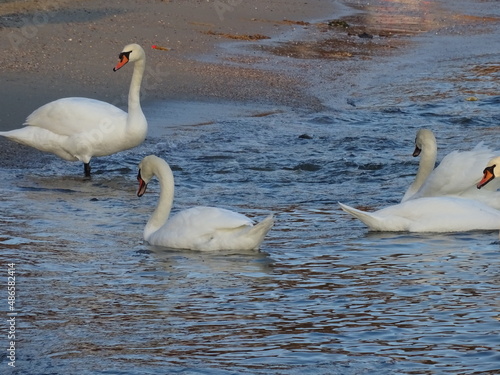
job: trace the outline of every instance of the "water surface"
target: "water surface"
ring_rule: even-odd
[[[412,55],[402,55],[394,64],[401,67],[394,82],[375,68],[360,75],[359,85],[344,93],[347,100],[335,103],[324,98],[325,110],[316,111],[266,105],[227,103],[172,102],[150,103],[144,107],[152,130],[146,142],[136,149],[93,161],[93,179],[84,180],[80,166],[12,145],[23,161],[3,161],[0,169],[1,245],[0,261],[6,280],[7,263],[16,263],[17,355],[15,371],[7,367],[6,350],[0,352],[2,372],[21,374],[149,374],[153,373],[184,374],[492,374],[500,371],[499,244],[497,232],[441,234],[373,233],[338,209],[337,202],[377,209],[398,202],[415,174],[418,161],[411,157],[415,132],[426,126],[437,132],[440,159],[453,149],[470,149],[482,140],[494,147],[498,144],[499,96],[494,84],[499,70],[478,68],[497,66],[498,53],[470,49],[461,57],[454,53],[440,60],[440,70],[429,71],[407,63]],[[144,198],[135,197],[137,164],[147,154],[155,154],[169,161],[176,179],[175,211],[200,204],[230,208],[259,220],[274,211],[278,219],[259,252],[232,252],[206,253],[155,248],[142,241],[142,230],[157,201],[160,186],[153,180]],[[5,320],[7,312],[6,286],[0,290],[1,310]],[[326,93],[318,87],[318,98]]]

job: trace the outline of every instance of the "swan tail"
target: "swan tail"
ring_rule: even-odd
[[[0,136],[7,138],[17,143],[32,147],[39,148],[35,146],[35,145],[40,137],[37,132],[33,132],[30,128],[26,127],[21,128],[12,130],[0,132]]]
[[[42,128],[29,126],[9,131],[0,132],[0,135],[13,141],[20,144],[35,148],[41,151],[53,153],[65,160],[72,161],[80,160],[79,158],[65,150],[61,145],[63,145],[66,138],[67,137],[56,134]]]
[[[250,237],[255,239],[255,244],[253,248],[258,249],[263,241],[265,237],[270,230],[274,224],[274,216],[275,215],[271,214],[260,222],[252,227],[250,229],[247,234]]]
[[[376,217],[376,216],[369,212],[359,210],[344,204],[338,202],[343,211],[348,213],[362,222],[372,230],[379,230],[380,223],[380,219]]]
[[[21,129],[16,129],[8,131],[0,131],[0,136],[2,136],[6,138],[8,138],[17,142],[20,143],[20,139],[21,140],[28,137],[28,133],[27,133],[23,130],[26,128],[19,128]]]
[[[54,135],[46,130],[37,128],[29,127],[24,127],[22,128],[0,132],[0,136],[4,137],[21,144],[36,148],[42,151],[49,151],[49,148],[51,148],[52,139]]]

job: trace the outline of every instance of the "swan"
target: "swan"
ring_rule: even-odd
[[[480,202],[470,199],[455,197],[426,197],[424,198],[414,199],[378,210],[374,212],[365,212],[346,205],[339,202],[340,207],[346,212],[363,222],[372,231],[422,232],[459,232],[477,230],[500,230],[500,211]]]
[[[480,192],[476,189],[476,185],[481,178],[481,170],[490,159],[495,156],[496,152],[480,143],[473,149],[469,151],[454,151],[445,156],[438,167],[434,168],[437,156],[437,145],[435,137],[432,131],[427,129],[420,129],[417,133],[413,156],[421,156],[418,170],[415,179],[406,192],[401,202],[423,197],[442,196],[457,196],[477,200],[500,209],[500,193],[496,192],[500,185],[499,181]]]
[[[22,144],[30,146],[43,151],[52,153],[67,161],[80,161],[84,163],[84,172],[86,177],[90,176],[90,161],[92,157],[106,156],[138,146],[145,140],[148,125],[140,104],[140,88],[145,66],[145,53],[142,47],[137,44],[130,44],[125,46],[119,56],[119,61],[113,70],[116,71],[129,62],[135,63],[128,96],[128,114],[115,106],[105,102],[93,99],[78,97],[71,97],[59,99],[44,105],[36,110],[28,116],[23,128],[13,130],[0,133],[0,135]]]
[[[181,211],[169,218],[174,196],[174,177],[169,165],[162,159],[153,155],[148,155],[140,162],[138,175],[139,187],[137,194],[140,198],[146,192],[147,185],[154,175],[160,181],[160,196],[158,205],[146,225],[144,231],[144,238],[149,244],[172,248],[209,251],[222,250],[257,250],[263,241],[265,236],[274,224],[274,220],[272,214],[259,223],[255,225],[252,220],[241,214],[221,208],[198,206]]]

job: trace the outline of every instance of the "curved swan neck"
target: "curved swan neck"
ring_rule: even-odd
[[[173,204],[174,194],[174,179],[173,174],[169,166],[162,161],[162,163],[155,163],[154,170],[153,170],[159,181],[160,185],[160,197],[156,208],[149,220],[144,230],[144,238],[147,239],[167,222]]]
[[[128,101],[128,109],[129,113],[134,110],[138,109],[142,111],[140,104],[140,92],[141,84],[145,68],[145,57],[136,61],[134,64],[134,68],[129,90]]]
[[[420,158],[419,166],[415,180],[413,184],[417,186],[417,190],[422,186],[425,181],[435,168],[435,164],[437,159],[437,147],[435,143],[434,145],[430,145],[422,150]]]
[[[434,169],[437,158],[437,144],[434,139],[434,141],[429,141],[423,146],[420,154],[420,158],[419,165],[415,179],[406,192],[402,200],[403,202],[409,199],[418,192],[427,179]]]

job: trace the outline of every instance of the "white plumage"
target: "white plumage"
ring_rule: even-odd
[[[163,159],[151,155],[144,158],[139,165],[138,180],[140,184],[137,195],[142,196],[146,190],[148,183],[154,175],[160,181],[160,198],[156,209],[151,216],[144,230],[144,239],[151,244],[171,248],[209,251],[222,250],[255,250],[259,248],[265,236],[274,224],[274,220],[272,214],[259,223],[255,225],[253,221],[244,215],[225,209],[213,207],[194,207],[181,211],[169,218],[174,196],[174,178],[170,167]]]
[[[477,230],[500,230],[500,211],[496,209],[500,204],[499,192],[481,189],[486,185],[496,190],[497,181],[494,182],[496,175],[500,175],[500,157],[485,161],[493,152],[479,144],[473,151],[461,152],[455,151],[446,156],[438,167],[430,173],[430,158],[435,162],[436,146],[434,135],[429,130],[421,130],[417,133],[416,148],[416,154],[419,148],[428,152],[422,158],[416,180],[408,190],[402,202],[373,212],[366,212],[346,205],[339,202],[340,207],[346,212],[363,222],[372,231],[445,232],[457,232]]]
[[[130,86],[128,101],[128,113],[108,103],[93,99],[77,97],[63,98],[44,105],[28,116],[23,128],[13,130],[0,133],[0,135],[22,144],[30,146],[43,151],[52,153],[67,161],[80,161],[85,164],[85,175],[90,175],[90,161],[92,157],[109,155],[135,147],[143,142],[146,136],[148,125],[140,105],[140,87],[145,67],[145,52],[139,45],[135,44],[126,45],[120,55],[120,61],[114,70],[118,70],[129,61],[134,63],[134,70]]]
[[[373,231],[438,232],[460,232],[476,230],[500,230],[500,211],[482,203],[469,199],[453,197],[428,197],[411,200],[372,212],[367,212],[339,203],[343,210],[361,221]]]
[[[421,157],[417,174],[415,180],[404,195],[402,202],[423,197],[454,196],[476,200],[496,208],[500,209],[500,193],[496,192],[500,185],[500,179],[491,184],[487,188],[480,191],[475,187],[481,178],[484,167],[488,161],[500,153],[494,151],[480,143],[473,149],[469,151],[453,151],[444,157],[438,167],[434,168],[437,156],[437,144],[433,132],[427,129],[422,129],[417,132],[416,141],[415,156],[420,154]]]

